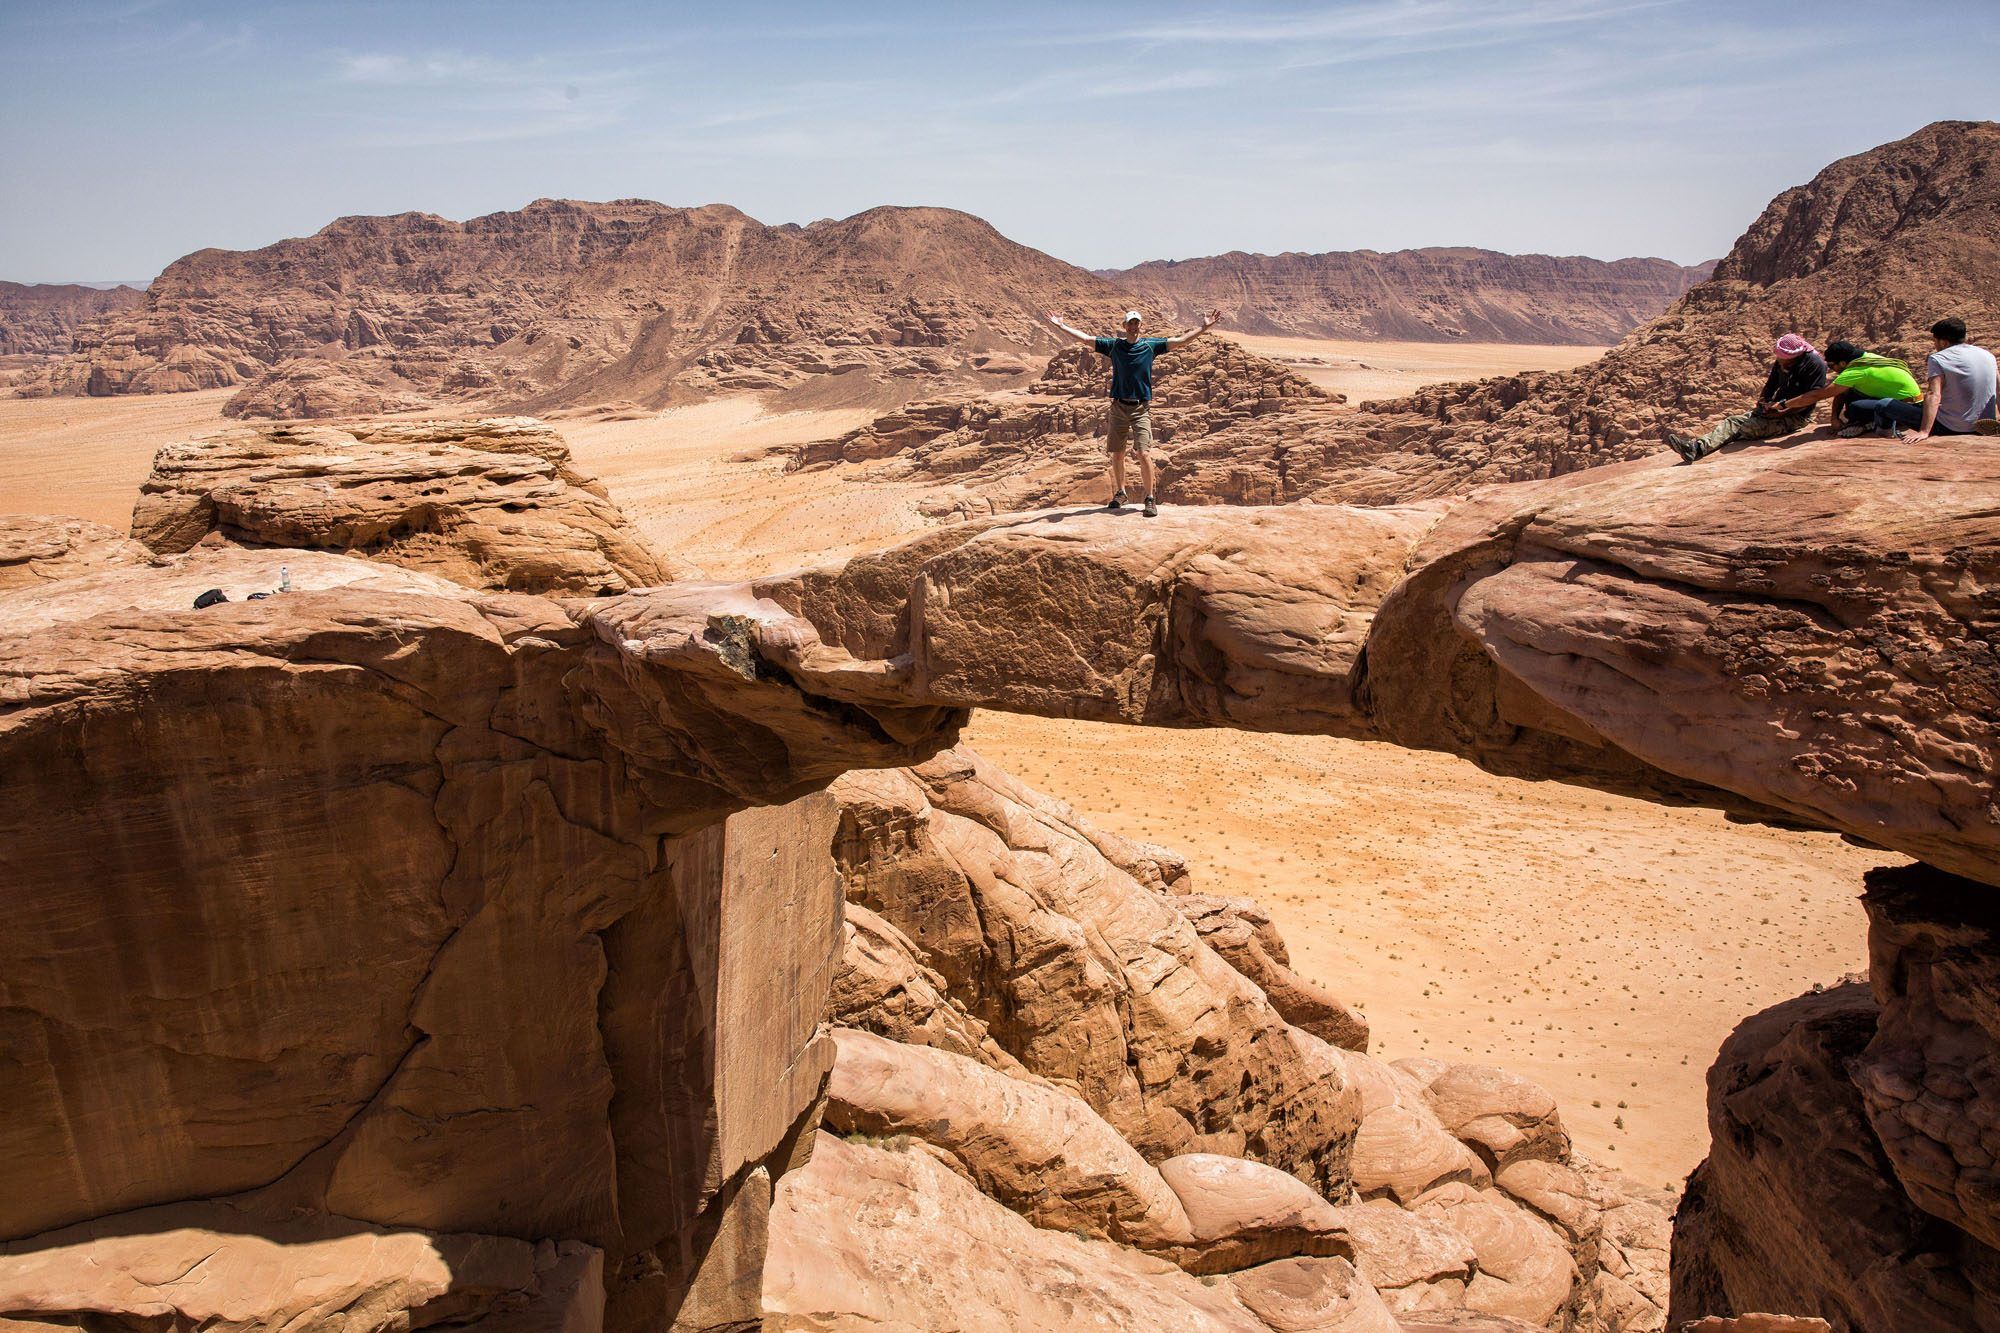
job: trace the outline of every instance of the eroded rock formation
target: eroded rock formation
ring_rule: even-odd
[[[1422,1060],[1400,1068],[1326,1043],[1275,1008],[1284,993],[1312,1020],[1345,1008],[1283,967],[1283,940],[1247,899],[1202,894],[1176,861],[1113,837],[959,749],[907,770],[848,775],[830,789],[843,810],[838,848],[851,919],[834,995],[840,1030],[825,1124],[848,1144],[780,1185],[766,1302],[812,1328],[860,1318],[924,1328],[946,1310],[967,1328],[1001,1327],[1065,1293],[1091,1304],[1169,1300],[1190,1290],[1162,1265],[1226,1281],[1185,1327],[1395,1329],[1399,1317],[1520,1319],[1523,1329],[1652,1330],[1664,1327],[1666,1220],[1660,1204],[1573,1157],[1549,1094],[1500,1070]],[[968,1256],[988,1252],[1000,1239],[1029,1260],[963,1311]],[[1253,979],[1261,973],[1281,982],[1269,995]]]
[[[2000,123],[1940,122],[1896,142],[1835,162],[1807,183],[1780,193],[1705,280],[1599,360],[1576,369],[1432,386],[1402,399],[1364,404],[1358,413],[1333,413],[1309,398],[1285,398],[1254,418],[1185,429],[1165,444],[1162,498],[1181,503],[1269,504],[1304,499],[1386,505],[1457,494],[1479,484],[1540,479],[1664,451],[1661,433],[1746,409],[1761,387],[1776,335],[1798,331],[1821,345],[1841,336],[1918,364],[1931,347],[1927,327],[1948,313],[1965,318],[1978,339],[2000,336],[2000,180],[1990,168],[2000,149]],[[1096,413],[1037,426],[1007,403],[961,404],[945,420],[907,418],[802,452],[802,458],[895,456],[855,476],[927,480],[946,489],[960,512],[1066,503],[1102,486],[1104,441]]]
[[[1314,338],[1610,344],[1661,313],[1690,287],[1708,277],[1714,265],[1685,266],[1653,257],[1606,261],[1577,256],[1513,255],[1462,247],[1379,252],[1361,251],[1267,255],[1238,252],[1185,260],[1150,262],[1101,274],[1169,317],[1187,322],[1214,308],[1230,312],[1231,326],[1247,333]]]
[[[72,340],[77,331],[94,322],[141,306],[146,299],[143,291],[126,285],[104,288],[74,284],[0,282],[0,358],[64,356],[72,350]]]
[[[940,487],[926,507],[939,515],[1013,511],[1043,505],[1104,500],[1107,361],[1093,352],[1070,348],[1051,358],[1039,380],[1026,388],[997,396],[970,392],[910,404],[840,437],[799,447],[793,467],[822,468],[844,463],[869,463],[867,477],[878,480],[924,480]],[[1209,337],[1161,354],[1155,364],[1154,431],[1164,460],[1183,456],[1182,444],[1241,428],[1296,433],[1308,422],[1330,423],[1344,397],[1324,391],[1286,368],[1224,339]],[[1237,488],[1222,499],[1235,503],[1270,503],[1286,497],[1268,469],[1254,464],[1219,480]]]
[[[23,587],[31,587],[104,569],[132,567],[151,562],[154,553],[128,537],[102,525],[75,518],[29,515],[0,514],[0,592]]]
[[[202,543],[355,553],[489,590],[609,595],[671,581],[670,566],[647,547],[599,483],[574,468],[566,445],[553,429],[529,417],[461,421],[373,422],[342,426],[276,426],[238,429],[159,450],[134,512],[133,536],[157,553],[178,555]]]
[[[1725,1045],[1710,1075],[1711,1157],[1691,1176],[1674,1234],[1673,1313],[1676,1320],[1776,1310],[1824,1320],[1840,1333],[1879,1329],[1968,1330],[2000,1329],[2000,1250],[1994,1243],[1989,1140],[1997,1112],[1991,1071],[2000,1064],[1995,967],[2000,936],[1990,888],[1916,865],[1869,875],[1870,981],[1801,997],[1748,1019]]]
[[[46,1316],[201,1320],[214,1308],[201,1283],[161,1292],[151,1275],[177,1251],[131,1210],[207,1198],[236,1211],[172,1224],[208,1232],[247,1276],[240,1314],[256,1323],[310,1310],[270,1275],[314,1272],[321,1237],[294,1237],[279,1224],[303,1210],[337,1235],[395,1231],[414,1258],[468,1244],[506,1277],[435,1291],[436,1264],[385,1290],[366,1282],[326,1292],[365,1327],[393,1327],[397,1308],[467,1312],[569,1289],[566,1264],[603,1265],[622,1328],[671,1313],[706,1282],[708,1314],[760,1271],[761,1215],[811,1116],[832,1048],[819,1033],[840,941],[834,804],[809,792],[857,764],[908,763],[950,740],[958,714],[836,705],[800,682],[747,671],[727,621],[669,591],[613,628],[587,604],[477,592],[423,573],[300,549],[200,551],[156,568],[111,570],[0,594],[0,763],[14,775],[0,825],[7,958],[0,962],[0,1035],[11,1101],[0,1130],[0,1236],[8,1240],[8,1307]],[[276,588],[282,562],[293,591],[193,610],[208,586]],[[602,1309],[607,1282],[574,1275],[592,1312]]]
[[[975,217],[937,208],[885,208],[805,226],[766,226],[722,204],[686,210],[638,199],[594,203],[540,199],[524,208],[458,222],[423,214],[341,218],[312,235],[249,251],[202,250],[174,262],[153,282],[143,307],[85,330],[43,383],[50,392],[100,395],[247,386],[226,410],[238,415],[346,415],[407,405],[475,402],[530,409],[627,399],[657,408],[670,398],[715,391],[778,390],[821,379],[821,391],[856,401],[895,401],[953,381],[1013,385],[1033,377],[1032,358],[1058,345],[1039,317],[1053,307],[1107,320],[1130,298],[1098,277],[1007,240]]]

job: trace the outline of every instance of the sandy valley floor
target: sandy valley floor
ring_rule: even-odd
[[[1382,1055],[1440,1054],[1490,1061],[1542,1079],[1558,1097],[1581,1148],[1656,1184],[1674,1184],[1705,1152],[1703,1073],[1724,1036],[1743,1016],[1864,965],[1864,922],[1856,898],[1861,870],[1890,858],[1824,836],[1731,825],[1714,812],[1669,810],[1577,788],[1494,779],[1456,759],[1334,739],[1141,730],[981,714],[969,732],[975,747],[1106,827],[1182,850],[1205,889],[1255,894],[1273,910],[1300,967],[1367,1011]],[[625,422],[562,422],[582,467],[597,472],[657,545],[721,578],[822,560],[888,542],[921,526],[915,489],[855,485],[823,472],[789,477],[771,448],[843,432],[866,415],[848,411],[765,414],[739,398]],[[67,512],[122,528],[156,447],[219,427],[225,392],[149,398],[0,400],[0,512]],[[1243,339],[1358,401],[1429,381],[1586,361],[1594,349],[1365,344]]]
[[[1595,359],[1606,349],[1586,346],[1467,343],[1369,342],[1245,335],[1224,333],[1253,352],[1280,362],[1319,386],[1347,395],[1351,404],[1408,394],[1427,384],[1538,370],[1568,369]]]

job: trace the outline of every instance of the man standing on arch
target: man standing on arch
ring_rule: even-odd
[[[1164,338],[1140,338],[1141,315],[1135,309],[1125,315],[1122,336],[1115,338],[1088,335],[1064,322],[1060,316],[1051,313],[1047,317],[1053,326],[1076,341],[1087,344],[1112,361],[1112,372],[1107,427],[1114,491],[1107,508],[1115,512],[1123,509],[1125,498],[1125,454],[1128,444],[1137,453],[1145,489],[1143,512],[1146,517],[1156,516],[1155,469],[1150,454],[1153,436],[1150,409],[1152,394],[1152,362],[1158,352],[1180,346],[1207,332],[1220,320],[1220,311],[1211,311],[1195,329]]]

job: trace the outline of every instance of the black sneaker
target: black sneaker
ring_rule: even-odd
[[[1692,463],[1698,460],[1701,455],[1698,450],[1698,442],[1693,439],[1670,433],[1666,437],[1666,441],[1684,463]]]
[[[1108,503],[1107,508],[1110,512],[1120,512],[1124,507],[1126,496],[1122,489],[1115,492]]]
[[[1158,507],[1154,496],[1148,495],[1144,500],[1142,513],[1146,517],[1154,517],[1158,515]]]

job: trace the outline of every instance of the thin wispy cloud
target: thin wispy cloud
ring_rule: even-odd
[[[1293,44],[1303,42],[1389,38],[1400,40],[1449,39],[1465,33],[1514,34],[1561,25],[1585,24],[1675,2],[1671,0],[1543,0],[1539,3],[1500,5],[1478,0],[1370,0],[1304,12],[1269,15],[1222,15],[1133,25],[1116,34],[1115,40],[1173,43]]]
[[[472,81],[489,82],[519,79],[524,73],[519,67],[485,57],[451,53],[415,56],[398,53],[370,52],[354,54],[340,54],[335,57],[335,77],[349,82],[390,85],[439,84]]]

